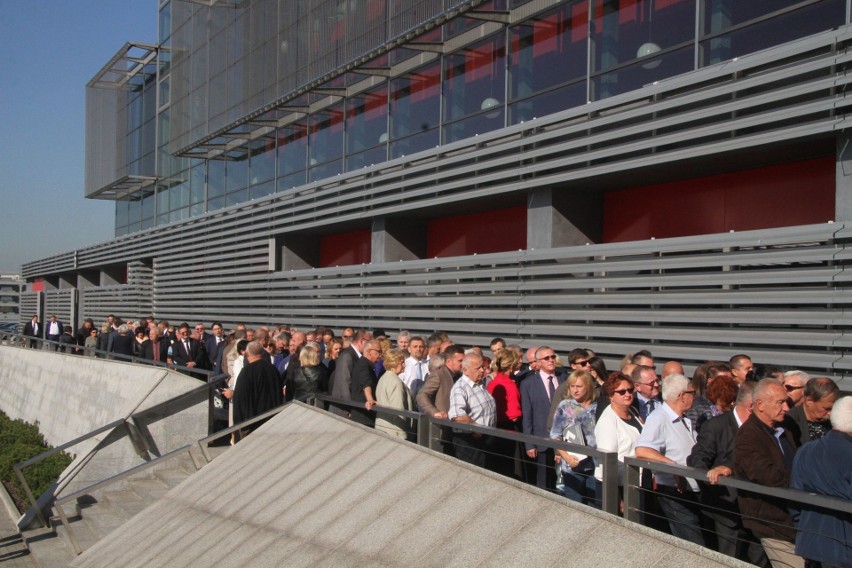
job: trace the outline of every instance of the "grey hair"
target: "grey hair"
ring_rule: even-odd
[[[689,389],[690,383],[688,378],[681,374],[671,374],[663,379],[661,387],[662,397],[664,401],[669,401],[674,400],[682,393]]]

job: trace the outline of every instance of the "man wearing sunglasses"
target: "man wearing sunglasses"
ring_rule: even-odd
[[[805,388],[810,378],[808,374],[799,370],[794,370],[784,373],[783,385],[788,394],[788,405],[791,409],[800,405],[804,402],[805,394]]]
[[[524,434],[545,438],[549,438],[549,431],[547,425],[552,399],[557,389],[566,379],[564,372],[557,372],[555,351],[547,346],[541,346],[535,353],[535,361],[539,370],[530,372],[520,383],[520,389],[522,408],[522,428]],[[543,489],[555,488],[554,452],[552,448],[525,443],[526,454],[530,461],[528,468],[528,480],[534,479],[537,486]]]
[[[639,365],[631,372],[631,377],[634,382],[636,390],[635,399],[635,406],[639,413],[640,417],[644,420],[657,408],[662,404],[660,397],[660,383],[656,373],[652,367],[643,365]]]

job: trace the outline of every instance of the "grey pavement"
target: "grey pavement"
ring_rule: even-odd
[[[289,566],[553,566],[576,563],[585,567],[642,566],[690,568],[746,565],[722,555],[398,440],[302,404],[293,404],[245,439],[84,552],[71,566]]]

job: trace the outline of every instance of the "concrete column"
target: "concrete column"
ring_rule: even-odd
[[[415,260],[424,257],[426,252],[426,221],[413,219],[377,218],[373,220],[371,246],[371,259],[372,263],[397,262],[403,260]]]
[[[77,275],[77,287],[79,289],[96,287],[99,285],[100,273],[96,270],[81,270]]]
[[[845,130],[837,133],[836,173],[835,220],[839,222],[844,221],[852,221],[852,136]]]
[[[599,242],[602,237],[602,195],[566,188],[544,188],[531,191],[528,195],[527,224],[527,247],[531,249],[549,248],[579,245]]]

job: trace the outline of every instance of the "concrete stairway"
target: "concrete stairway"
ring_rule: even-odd
[[[196,472],[190,456],[183,454],[151,469],[139,473],[134,476],[99,489],[78,499],[75,506],[66,505],[65,510],[74,537],[84,551],[130,519],[164,496],[173,488]],[[30,556],[40,568],[66,567],[76,556],[67,532],[56,511],[52,511],[49,528],[39,528],[24,532],[24,538],[31,552]],[[212,458],[227,448],[209,448]],[[200,465],[205,463],[199,452],[194,451],[195,460]]]

